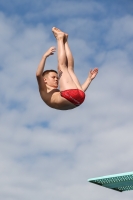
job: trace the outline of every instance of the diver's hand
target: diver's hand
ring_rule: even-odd
[[[47,57],[51,55],[53,55],[56,50],[56,48],[55,47],[51,47],[45,52],[44,56]]]
[[[93,80],[96,76],[98,73],[98,68],[94,68],[93,70],[90,70],[89,75],[90,76],[88,76],[90,80]]]

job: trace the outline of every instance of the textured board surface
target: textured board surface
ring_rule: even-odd
[[[124,173],[111,175],[100,177],[88,179],[88,182],[90,182],[101,186],[115,190],[121,192],[131,190],[133,190],[133,172],[126,172],[128,173]]]

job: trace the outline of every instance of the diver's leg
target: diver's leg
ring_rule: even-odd
[[[68,69],[66,65],[67,58],[66,55],[65,46],[64,42],[65,34],[62,32],[57,31],[56,27],[52,28],[53,33],[57,40],[57,46],[58,62],[58,69],[59,79],[59,83],[60,91],[62,91],[72,89],[77,89],[77,87],[70,75]]]
[[[77,87],[78,89],[83,90],[81,85],[79,81],[74,72],[74,59],[68,44],[68,35],[69,34],[65,33],[64,41],[65,45],[66,58],[66,62],[65,62],[68,68],[68,71],[70,75],[73,80],[73,81]],[[59,33],[60,31],[60,33],[64,33],[64,32],[57,28],[56,27],[56,31]]]
[[[65,50],[67,58],[68,67],[68,71],[72,78],[78,89],[82,90],[82,87],[77,77],[74,72],[74,60],[73,56],[69,47],[68,40],[68,35],[66,35],[65,39],[66,37],[65,44]]]

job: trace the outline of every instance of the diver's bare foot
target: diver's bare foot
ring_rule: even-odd
[[[54,35],[57,40],[61,38],[63,38],[64,40],[65,34],[63,32],[59,31],[60,30],[55,27],[54,28],[53,26],[52,31]]]
[[[53,34],[55,29],[57,32],[64,33],[65,34],[64,41],[66,42],[68,38],[68,34],[55,27],[53,27],[52,30]]]
[[[65,34],[65,38],[64,39],[66,43],[68,39],[68,34],[66,32]]]

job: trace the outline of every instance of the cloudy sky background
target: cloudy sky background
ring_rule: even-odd
[[[0,90],[0,198],[3,200],[45,200],[86,200],[90,199],[95,200],[119,200],[132,200],[133,196],[133,191],[121,193],[88,183],[86,179],[100,176],[133,171],[133,147],[132,143],[133,139],[133,67],[133,4],[132,0],[100,0],[102,1],[94,0],[70,1],[60,0],[56,1],[40,0],[22,0],[0,0],[0,7]],[[39,95],[38,88],[35,75],[38,64],[44,52],[51,46],[56,45],[56,42],[51,31],[52,26],[56,26],[69,34],[69,43],[73,53],[75,61],[75,72],[82,84],[87,77],[89,70],[95,67],[99,67],[99,73],[86,92],[86,100],[81,106],[73,110],[65,111],[60,111],[49,108],[44,104]],[[56,69],[57,65],[57,54],[48,58],[46,65],[47,69]]]

